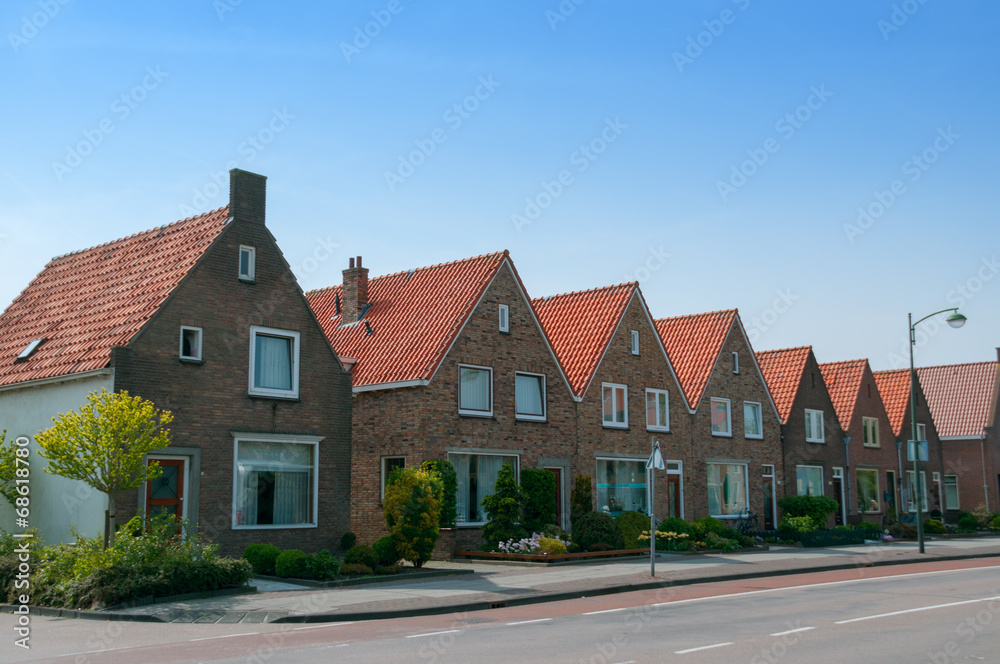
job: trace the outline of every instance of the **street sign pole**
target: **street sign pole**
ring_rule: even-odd
[[[648,499],[648,511],[650,519],[650,553],[651,577],[655,578],[655,561],[656,535],[654,509],[655,483],[655,469],[666,469],[658,443],[655,438],[651,440],[652,446],[652,451],[646,465],[647,475]]]

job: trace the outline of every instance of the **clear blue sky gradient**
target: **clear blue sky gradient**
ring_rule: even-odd
[[[997,123],[1000,8],[995,2],[886,1],[766,2],[547,2],[435,3],[416,0],[314,3],[244,0],[102,3],[15,0],[0,7],[4,101],[0,108],[0,306],[6,307],[51,257],[154,227],[227,203],[226,171],[233,165],[269,176],[268,224],[306,290],[338,283],[349,256],[361,254],[374,276],[508,248],[532,297],[638,280],[655,317],[739,307],[757,350],[812,344],[821,362],[866,357],[876,369],[904,366],[907,317],[961,304],[970,322],[960,331],[926,326],[917,357],[920,365],[990,360],[1000,342]]]

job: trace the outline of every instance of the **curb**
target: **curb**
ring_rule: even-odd
[[[475,574],[474,570],[469,569],[441,570],[428,569],[422,572],[412,572],[397,574],[369,576],[331,581],[321,581],[253,574],[252,578],[261,580],[286,583],[293,585],[303,586],[303,589],[319,589],[356,586],[403,581],[418,581],[431,578],[446,576]]]

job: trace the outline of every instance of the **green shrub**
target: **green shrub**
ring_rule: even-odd
[[[487,521],[482,530],[482,539],[491,550],[497,547],[500,542],[523,539],[529,534],[521,524],[523,492],[516,482],[513,469],[510,464],[503,464],[498,473],[493,493],[485,497],[482,502]]]
[[[897,523],[892,525],[887,528],[888,534],[895,539],[904,540],[913,540],[917,539],[917,531],[916,527],[908,524]]]
[[[401,556],[399,554],[395,539],[391,536],[385,536],[373,542],[372,549],[378,566],[382,567],[394,565],[399,561]]]
[[[310,578],[322,581],[329,580],[336,578],[340,565],[339,559],[327,550],[323,550],[312,556],[310,562]]]
[[[692,539],[688,533],[681,533],[674,531],[666,531],[656,530],[656,551],[663,551],[680,552],[689,550],[693,544]],[[648,530],[644,530],[638,537],[638,542],[641,547],[648,547],[650,534]]]
[[[590,551],[621,549],[623,545],[622,535],[614,519],[608,514],[601,512],[591,512],[582,516],[574,526],[573,539],[583,550]],[[596,549],[595,545],[604,545],[608,548]]]
[[[455,528],[457,521],[457,474],[452,463],[446,460],[428,460],[423,463],[421,467],[435,472],[441,480],[443,491],[439,521],[440,528]]]
[[[241,557],[248,561],[256,574],[265,575],[271,575],[275,574],[275,563],[281,551],[278,547],[272,544],[251,544],[246,547]]]
[[[402,571],[402,567],[397,564],[392,564],[390,565],[386,565],[380,566],[376,568],[375,573],[379,575],[388,575],[397,574]]]
[[[923,529],[925,533],[932,534],[943,534],[947,533],[947,528],[939,521],[932,519],[926,519],[923,524]]]
[[[538,540],[540,549],[539,549],[538,553],[551,555],[559,555],[567,553],[567,547],[565,543],[558,539],[547,537],[543,537]]]
[[[977,527],[987,528],[995,516],[988,509],[985,504],[980,504],[969,513],[977,520]]]
[[[342,536],[340,540],[340,551],[345,552],[356,546],[357,538],[353,532],[347,531]]]
[[[719,535],[728,527],[723,521],[710,516],[694,519],[691,525],[693,531],[692,535],[698,539],[702,539],[706,534],[711,533]]]
[[[779,526],[779,530],[802,533],[810,533],[816,531],[817,527],[813,519],[808,516],[787,516],[781,519]]]
[[[825,528],[829,515],[837,512],[838,504],[834,499],[826,496],[785,496],[778,501],[778,505],[781,509],[784,517],[810,517],[817,528]]]
[[[576,522],[586,514],[591,513],[593,509],[592,480],[590,475],[580,474],[575,477],[571,498],[570,510],[571,528],[575,530]]]
[[[554,524],[549,524],[543,529],[542,533],[545,537],[556,538],[565,541],[570,541],[570,536],[564,529]]]
[[[933,519],[940,520],[942,516],[941,510],[937,509],[932,509],[928,514],[929,517]]]
[[[660,522],[660,523],[657,527],[657,531],[662,532],[669,532],[684,533],[690,536],[695,535],[695,530],[692,525],[684,520],[677,517],[671,517]]]
[[[856,525],[856,528],[869,531],[876,532],[882,532],[882,527],[878,524],[867,521],[862,521]]]
[[[650,526],[650,517],[639,512],[631,511],[621,513],[614,519],[623,537],[623,547],[627,549],[638,548],[642,546],[639,542],[638,537],[644,531],[648,533]],[[648,540],[646,543],[648,547]]]
[[[557,495],[555,474],[551,470],[532,468],[525,468],[521,470],[520,481],[524,499],[522,525],[528,533],[543,532],[546,525],[556,523],[556,505]]]
[[[399,556],[419,568],[430,558],[439,537],[439,522],[444,492],[442,481],[436,472],[412,467],[393,471],[393,482],[386,487],[383,502],[383,512],[389,532],[396,542]]]
[[[980,527],[980,522],[975,514],[969,514],[959,518],[957,524],[959,532],[975,532]]]
[[[281,552],[278,556],[275,563],[275,569],[277,576],[288,578],[307,578],[311,571],[311,556],[300,550],[294,549],[290,549]]]
[[[994,517],[989,526],[990,529],[993,530],[1000,531],[1000,515],[996,515],[998,516]]]
[[[703,539],[708,548],[719,550],[723,552],[729,552],[741,548],[740,544],[737,540],[723,537],[714,532],[708,532]]]
[[[357,563],[352,563],[350,564],[346,563],[341,566],[339,571],[342,576],[364,576],[373,574],[373,568],[368,565]]]
[[[378,565],[378,559],[372,548],[366,545],[358,545],[349,549],[344,558],[344,565],[364,565],[373,569]]]

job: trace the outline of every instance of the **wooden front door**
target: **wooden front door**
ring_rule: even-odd
[[[561,527],[564,527],[563,520],[563,510],[562,503],[563,493],[562,472],[562,468],[556,467],[551,467],[546,469],[554,474],[556,487],[555,507],[556,517],[556,524]]]
[[[774,480],[773,476],[765,476],[763,479],[764,501],[764,512],[762,522],[764,530],[772,530],[776,528],[774,520],[775,505],[774,502]]]
[[[667,474],[667,518],[681,518],[681,510],[680,506],[681,494],[681,488],[680,484],[681,476],[678,474]]]
[[[147,518],[165,513],[174,514],[179,522],[183,515],[185,461],[181,459],[155,459],[162,471],[159,477],[147,483],[147,494],[146,498],[147,512]]]
[[[843,522],[843,516],[844,512],[843,507],[843,493],[842,478],[838,477],[834,477],[832,480],[833,484],[833,490],[834,498],[837,503],[837,509],[835,515],[835,525],[845,525]]]

